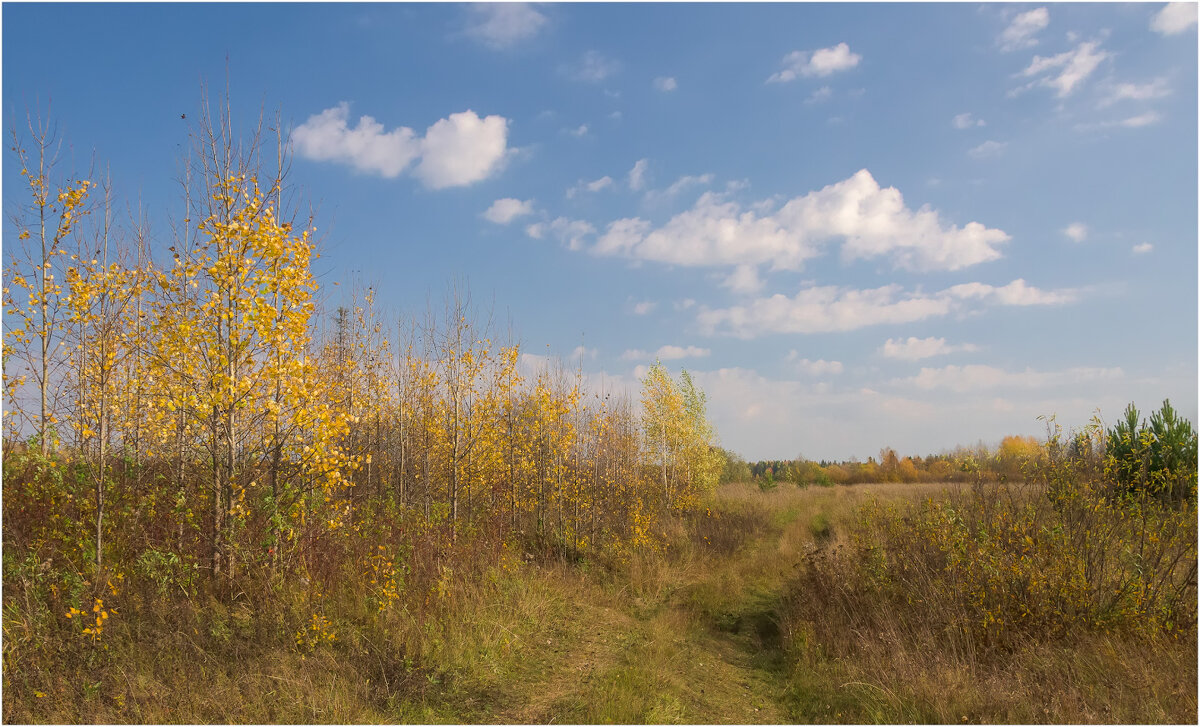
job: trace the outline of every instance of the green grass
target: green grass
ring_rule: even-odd
[[[1195,718],[1196,650],[1195,640],[1151,643],[1113,634],[1030,644],[993,664],[965,661],[931,643],[893,633],[852,633],[807,626],[792,610],[807,552],[845,548],[858,507],[872,498],[903,503],[939,494],[942,486],[909,484],[799,489],[782,485],[769,492],[738,485],[721,488],[711,516],[679,530],[665,552],[642,554],[622,563],[538,564],[509,561],[461,576],[442,597],[406,593],[402,606],[385,615],[354,590],[325,594],[322,607],[337,635],[335,642],[299,650],[292,637],[314,608],[301,589],[284,584],[240,595],[231,604],[212,599],[197,603],[148,593],[129,597],[98,648],[45,629],[55,618],[20,598],[34,587],[10,588],[9,578],[34,578],[37,572],[5,567],[4,719],[9,722],[241,722],[606,723],[1191,722]],[[842,644],[821,641],[840,632]]]

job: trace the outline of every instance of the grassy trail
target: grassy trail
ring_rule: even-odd
[[[488,720],[499,723],[773,723],[788,721],[781,704],[786,682],[776,614],[789,561],[780,558],[781,526],[774,526],[750,540],[728,556],[711,555],[669,565],[661,562],[646,566],[653,572],[638,572],[620,588],[579,581],[564,612],[569,616],[557,640],[548,638],[527,678],[511,682],[500,709]]]

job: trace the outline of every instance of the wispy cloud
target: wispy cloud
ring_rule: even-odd
[[[536,36],[548,23],[547,18],[527,3],[479,3],[471,5],[468,11],[468,21],[464,32],[470,37],[490,48],[501,50],[511,48]]]
[[[574,80],[591,83],[598,83],[610,77],[619,71],[621,65],[617,61],[606,57],[597,51],[591,50],[585,52],[578,63],[563,66],[559,68],[563,73]]]
[[[1076,124],[1074,128],[1078,131],[1094,131],[1115,128],[1139,128],[1152,125],[1162,120],[1162,115],[1155,111],[1148,111],[1141,114],[1121,119]]]
[[[840,71],[848,70],[857,66],[862,59],[861,55],[851,52],[847,44],[843,42],[834,46],[813,51],[793,51],[782,58],[783,68],[766,79],[768,83],[784,83],[793,81],[800,77],[824,77]]]
[[[984,120],[974,118],[971,113],[963,113],[955,116],[952,120],[952,125],[957,129],[963,130],[976,127],[982,127],[987,125]]]
[[[1170,95],[1172,91],[1165,78],[1159,77],[1150,82],[1142,84],[1128,83],[1120,83],[1109,86],[1103,98],[1097,103],[1098,107],[1103,108],[1110,106],[1120,101],[1129,100],[1141,101],[1158,99]]]
[[[1084,224],[1079,222],[1075,222],[1070,224],[1062,230],[1063,234],[1074,242],[1079,243],[1085,241],[1088,235],[1088,227]]]
[[[644,158],[638,160],[631,169],[628,174],[628,180],[629,188],[634,191],[640,191],[646,187],[648,167],[648,160]]]
[[[785,360],[796,368],[800,372],[810,376],[817,377],[829,375],[840,375],[844,370],[844,365],[838,361],[828,361],[823,359],[811,360],[807,358],[801,358],[799,353],[793,348],[787,355]]]
[[[677,80],[673,77],[658,77],[653,80],[653,85],[656,90],[663,92],[669,92],[677,89]]]
[[[978,346],[971,344],[947,344],[945,338],[939,337],[932,337],[922,338],[910,337],[906,339],[888,339],[880,349],[880,353],[887,358],[902,360],[919,360],[959,352],[974,352],[978,350]]]
[[[996,40],[1002,51],[1008,52],[1036,45],[1038,41],[1035,36],[1049,24],[1049,14],[1046,8],[1042,7],[1017,14]]]
[[[568,249],[577,250],[582,249],[584,242],[584,238],[594,234],[597,230],[589,223],[582,220],[574,220],[561,216],[549,222],[539,222],[526,226],[526,234],[530,237],[536,239],[543,239],[547,237],[552,237],[567,245]]]
[[[581,181],[567,190],[566,194],[567,198],[573,198],[584,192],[590,192],[594,193],[613,186],[614,182],[612,178],[606,175],[598,179],[590,181]]]
[[[1107,368],[1077,367],[1055,372],[1045,372],[1027,368],[1023,371],[1013,372],[987,365],[973,365],[961,366],[949,365],[941,368],[924,368],[915,376],[892,381],[896,385],[926,390],[944,389],[958,393],[976,392],[1001,388],[1027,389],[1052,387],[1089,381],[1115,380],[1123,377],[1124,373],[1120,367]]]
[[[522,201],[514,198],[502,198],[495,201],[483,214],[484,218],[496,224],[507,225],[518,217],[528,215],[533,212],[533,200]]]
[[[1193,25],[1197,23],[1197,2],[1170,2],[1152,17],[1150,26],[1152,30],[1164,35],[1175,35],[1183,32]]]
[[[1147,254],[1153,250],[1153,245],[1147,241],[1133,246],[1132,249],[1132,253],[1138,255]]]
[[[349,103],[343,103],[312,116],[292,132],[292,144],[302,158],[347,164],[357,170],[390,178],[397,177],[416,161],[413,173],[425,186],[436,189],[472,184],[490,176],[502,167],[508,152],[507,141],[508,120],[501,116],[493,115],[482,118],[470,110],[449,115],[430,126],[422,139],[410,128],[401,126],[386,132],[380,122],[364,114],[352,128],[348,123]]]
[[[711,350],[691,345],[684,347],[673,345],[665,345],[653,352],[648,352],[638,349],[631,349],[624,352],[621,357],[623,360],[638,361],[644,361],[654,359],[664,360],[662,361],[706,357],[711,354]]]
[[[723,309],[701,308],[696,321],[705,333],[726,333],[742,338],[752,338],[767,334],[801,334],[851,331],[875,325],[909,323],[977,309],[978,304],[1009,306],[1059,305],[1074,301],[1078,295],[1072,290],[1045,291],[1026,284],[1023,279],[1017,279],[1007,285],[998,287],[976,282],[956,285],[936,293],[906,292],[898,284],[863,290],[830,286],[810,286],[791,297],[779,294]]]
[[[1026,77],[1040,77],[1031,83],[1054,89],[1059,98],[1069,96],[1110,54],[1106,51],[1100,50],[1098,41],[1081,42],[1075,49],[1048,57],[1035,56],[1029,65],[1019,75]]]
[[[1001,156],[1008,146],[1008,142],[1001,142],[993,140],[988,140],[971,149],[966,153],[973,158],[982,159],[993,158]]]

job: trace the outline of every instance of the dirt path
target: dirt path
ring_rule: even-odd
[[[626,593],[580,592],[574,621],[565,628],[559,643],[549,645],[531,679],[510,685],[513,689],[492,721],[499,723],[667,723],[762,724],[781,723],[787,719],[780,703],[785,687],[775,610],[778,605],[778,589],[762,582],[740,588],[730,586],[730,574],[746,567],[757,549],[773,547],[777,534],[772,532],[735,556],[713,559],[686,569],[663,591],[643,597],[631,597]]]

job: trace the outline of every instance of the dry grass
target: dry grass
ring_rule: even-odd
[[[439,591],[436,572],[410,575],[395,606],[383,614],[359,583],[323,594],[320,605],[337,640],[309,649],[298,649],[292,636],[317,605],[298,584],[259,584],[228,604],[160,596],[151,590],[121,595],[122,612],[98,649],[65,639],[60,620],[37,611],[38,571],[6,564],[4,718],[8,722],[419,722],[530,723],[1019,722],[1191,722],[1196,717],[1196,647],[1194,639],[1083,632],[1059,641],[1031,639],[1000,655],[952,647],[943,636],[905,626],[895,602],[880,602],[868,627],[842,603],[815,598],[805,555],[849,551],[862,507],[873,500],[903,506],[966,492],[943,484],[880,484],[803,489],[782,485],[767,493],[745,484],[722,487],[709,512],[675,526],[667,548],[618,562],[528,563],[507,556],[460,569]]]

